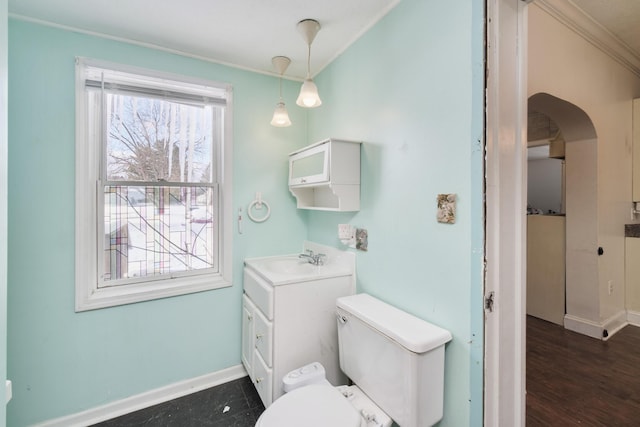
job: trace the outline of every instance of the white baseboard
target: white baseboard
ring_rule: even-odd
[[[83,427],[104,421],[157,404],[181,397],[224,383],[247,376],[247,372],[241,364],[226,369],[190,379],[171,384],[117,401],[74,414],[50,420],[35,425],[32,427]]]
[[[606,330],[608,336],[603,338],[605,341],[612,337],[613,335],[629,324],[627,319],[628,317],[626,310],[623,310],[608,319],[604,323],[604,330]]]
[[[627,320],[629,324],[638,327],[640,327],[640,312],[633,311],[628,309],[627,314]]]
[[[597,339],[606,341],[625,326],[630,323],[628,320],[628,313],[625,311],[621,311],[601,323],[596,322],[567,314],[565,314],[564,321],[564,327],[569,330]],[[605,331],[607,336],[603,336]],[[638,320],[640,320],[640,312],[639,315]]]
[[[564,327],[569,330],[588,336],[601,340],[603,337],[603,333],[604,327],[600,324],[592,321],[567,314],[565,314],[564,321]]]

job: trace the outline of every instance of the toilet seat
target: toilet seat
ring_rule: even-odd
[[[362,427],[363,419],[359,413],[339,391],[329,384],[313,384],[295,390],[282,396],[266,409],[256,423],[256,427],[298,427],[302,426],[309,427]]]

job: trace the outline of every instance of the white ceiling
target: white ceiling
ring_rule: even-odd
[[[312,45],[311,72],[314,76],[341,53],[362,34],[395,6],[400,0],[137,0],[8,0],[10,16],[45,22],[115,38],[146,44],[256,71],[276,74],[270,61],[273,56],[282,55],[290,57],[292,62],[286,73],[286,77],[301,79],[305,77],[307,46],[295,28],[298,21],[309,18],[318,20],[322,28]],[[640,0],[560,0],[575,4],[630,48],[640,59]],[[551,0],[537,0],[544,3]]]
[[[271,63],[271,57],[280,55],[290,57],[292,61],[285,76],[302,79],[306,74],[307,45],[295,28],[300,19],[317,19],[322,27],[311,46],[311,74],[315,75],[396,5],[400,0],[179,0],[8,0],[10,16],[48,22],[67,27],[156,46],[223,63],[258,71],[277,74]]]
[[[571,0],[581,9],[595,20],[635,52],[636,56],[640,57],[640,0]]]

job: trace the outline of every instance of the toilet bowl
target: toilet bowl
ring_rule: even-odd
[[[323,383],[307,385],[285,394],[274,402],[260,417],[256,423],[256,427],[390,427],[393,421],[355,386],[343,386],[335,387],[328,383]]]

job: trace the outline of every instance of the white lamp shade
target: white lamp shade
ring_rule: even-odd
[[[287,127],[292,124],[288,115],[284,102],[279,102],[277,105],[272,118],[271,125],[278,127]]]
[[[296,104],[299,106],[307,108],[312,108],[320,106],[322,102],[319,96],[317,87],[313,81],[309,79],[305,79],[301,88],[300,93],[297,99]]]

